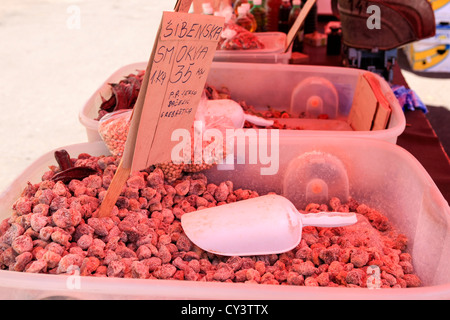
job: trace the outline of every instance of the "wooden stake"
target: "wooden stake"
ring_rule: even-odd
[[[298,31],[304,22],[305,19],[308,14],[312,8],[316,1],[317,0],[308,0],[303,7],[300,12],[296,20],[287,34],[285,52],[287,52],[288,51],[296,36]]]
[[[119,165],[109,187],[105,197],[102,202],[98,215],[99,218],[109,217],[111,214],[113,208],[122,191],[123,187],[128,179],[131,171],[131,167],[128,168],[123,166],[123,160],[121,160]]]
[[[98,214],[99,218],[109,217],[125,184],[131,173],[132,164],[134,152],[134,148],[137,136],[137,129],[133,132],[133,128],[138,128],[138,126],[130,125],[130,129],[128,133],[124,151],[122,158],[105,196],[100,206]],[[153,50],[144,76],[139,94],[132,113],[131,122],[135,121],[139,122],[144,103],[149,80],[149,76],[153,59],[154,59],[156,43],[158,38],[156,38]],[[160,34],[161,26],[157,34],[158,36]]]

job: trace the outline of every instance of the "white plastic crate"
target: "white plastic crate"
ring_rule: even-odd
[[[280,299],[284,300],[293,299],[450,299],[450,241],[450,207],[426,171],[412,155],[396,145],[374,139],[305,136],[301,139],[287,137],[280,145],[279,172],[272,176],[262,176],[259,171],[265,165],[236,165],[233,172],[212,169],[205,172],[210,182],[229,180],[231,175],[235,189],[243,187],[255,190],[262,194],[268,191],[282,192],[283,180],[289,163],[297,157],[312,151],[325,152],[339,159],[346,169],[349,182],[349,193],[351,197],[376,209],[387,216],[397,229],[409,238],[408,251],[412,256],[415,271],[422,281],[424,286],[419,288],[374,290],[368,289],[285,286],[163,280],[145,280],[110,278],[81,277],[75,278],[62,275],[31,274],[0,270],[0,299],[42,299],[54,296],[81,299]],[[0,219],[4,219],[11,215],[11,206],[28,182],[37,183],[49,165],[56,165],[52,151],[38,159],[15,180],[7,191],[0,196]],[[73,156],[84,153],[95,155],[108,154],[102,142],[95,142],[63,147]]]
[[[450,72],[450,25],[438,25],[436,29],[436,36],[408,44],[404,49],[412,70],[422,72]]]
[[[243,100],[261,110],[266,110],[269,105],[276,109],[288,111],[290,108],[292,95],[295,89],[306,77],[322,77],[332,83],[337,90],[339,101],[337,121],[344,127],[347,125],[346,120],[350,112],[359,76],[366,71],[351,68],[295,65],[282,65],[247,63],[213,62],[208,78],[207,83],[217,88],[226,87],[231,91],[232,100]],[[327,130],[327,120],[320,122],[315,130],[280,130],[280,135],[301,137],[312,134],[320,136],[331,135],[341,137],[364,137],[387,141],[395,144],[399,135],[403,133],[406,126],[405,116],[402,109],[387,82],[378,76],[382,91],[392,109],[392,113],[388,127],[384,130],[370,131],[355,131]],[[101,96],[108,98],[111,94],[109,83],[119,82],[123,77],[139,70],[145,70],[147,63],[143,62],[128,65],[121,68],[112,74],[98,90],[94,92],[79,113],[79,120],[86,128],[88,141],[97,141],[101,139],[98,133],[98,121],[93,120],[98,117],[98,113],[101,102]],[[303,125],[307,128],[315,126],[314,122],[304,119],[299,119],[295,125]]]

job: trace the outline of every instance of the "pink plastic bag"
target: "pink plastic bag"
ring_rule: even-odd
[[[112,155],[117,156],[122,156],[124,151],[125,143],[127,138],[132,112],[133,110],[126,109],[128,110],[121,110],[107,114],[99,120],[99,124],[98,131],[102,139],[105,143],[107,147],[110,151]]]

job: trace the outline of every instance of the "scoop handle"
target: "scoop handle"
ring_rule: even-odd
[[[357,218],[355,213],[331,212],[321,212],[317,213],[302,214],[300,215],[302,222],[303,226],[326,227],[340,227],[352,225],[357,222]]]
[[[255,115],[245,114],[244,117],[245,120],[253,124],[264,127],[271,126],[275,123],[274,122],[273,120],[267,120],[267,119],[256,116]]]

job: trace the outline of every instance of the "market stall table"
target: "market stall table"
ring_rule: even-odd
[[[403,134],[399,136],[397,144],[405,149],[415,156],[424,167],[433,179],[439,189],[446,200],[450,203],[450,160],[432,126],[426,117],[425,113],[419,109],[414,111],[405,111],[405,115],[407,123],[406,129]],[[408,87],[407,83],[401,72],[400,68],[397,64],[394,68],[394,83]]]

